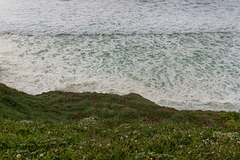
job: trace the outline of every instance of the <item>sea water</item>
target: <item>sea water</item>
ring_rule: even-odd
[[[24,92],[31,94],[38,94],[49,91],[56,90],[79,92],[95,92],[123,94],[134,92],[159,104],[180,109],[191,109],[236,111],[240,110],[240,0],[234,0],[135,0],[40,0],[0,0],[0,82]]]

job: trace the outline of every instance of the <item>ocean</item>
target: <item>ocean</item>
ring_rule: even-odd
[[[239,111],[240,107],[240,0],[122,0],[27,0],[0,0],[0,82],[18,90],[34,95],[56,90],[76,92],[95,92],[121,94],[136,93],[160,105],[171,107],[181,110],[194,110]]]

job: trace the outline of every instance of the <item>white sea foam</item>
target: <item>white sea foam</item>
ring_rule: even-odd
[[[20,0],[16,1],[10,0],[0,0],[0,23],[1,21],[0,33],[4,33],[8,32],[18,34],[23,34],[27,35],[36,34],[44,35],[69,34],[79,35],[86,34],[115,34],[119,33],[124,34],[130,34],[135,33],[139,34],[160,33],[180,33],[213,32],[240,31],[240,14],[239,12],[240,4],[239,0],[200,0],[173,0],[169,1],[161,0],[89,0],[78,0],[60,1],[56,0],[52,1],[46,0]]]
[[[0,49],[5,54],[0,54],[1,68],[1,82],[13,87],[31,94],[37,94],[52,90],[58,90],[80,92],[90,91],[124,94],[135,92],[159,104],[173,107],[179,109],[190,109],[233,110],[238,111],[240,92],[240,86],[239,82],[240,74],[240,58],[238,54],[240,47],[236,44],[239,44],[239,35],[224,33],[207,33],[205,34],[175,35],[114,35],[76,36],[30,36],[4,35],[0,36],[2,44]],[[4,44],[8,44],[7,48]]]
[[[7,0],[0,0],[0,82],[17,89],[32,94],[37,94],[53,90],[59,90],[79,92],[91,91],[124,94],[135,92],[159,104],[182,109],[202,109],[238,111],[240,106],[240,11],[240,1],[236,0],[221,1],[217,0],[206,0],[202,1],[194,0],[174,0],[170,1],[158,0],[75,0],[64,1],[58,0],[53,1],[41,0],[21,0],[17,1]]]

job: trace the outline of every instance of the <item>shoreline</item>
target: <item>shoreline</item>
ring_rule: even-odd
[[[22,92],[26,94],[34,96],[38,96],[44,94],[46,94],[52,92],[69,92],[78,94],[87,93],[107,94],[110,94],[118,96],[124,96],[130,94],[134,94],[138,95],[155,103],[160,106],[166,106],[170,108],[173,108],[177,110],[184,110],[195,111],[199,110],[204,111],[211,111],[215,112],[216,111],[221,112],[219,111],[230,112],[235,112],[240,113],[240,108],[238,109],[233,108],[229,109],[226,109],[227,105],[229,107],[238,107],[238,106],[229,102],[208,102],[195,104],[201,108],[190,108],[190,106],[187,107],[189,108],[184,108],[182,107],[186,104],[187,106],[186,102],[170,101],[163,100],[164,102],[164,104],[160,104],[153,101],[148,98],[146,98],[140,94],[131,92],[126,94],[110,93],[102,92],[98,92],[92,91],[94,92],[85,91],[81,92],[73,91],[67,91],[63,89],[59,89],[53,90],[48,91],[35,94],[27,93],[23,91],[18,90],[13,87],[8,87],[14,89],[19,92]],[[209,109],[205,109],[201,106],[206,106],[209,105],[212,107]],[[213,105],[218,108],[214,108],[210,105]],[[7,87],[9,86],[3,83],[0,83],[1,84],[6,85]],[[193,104],[190,105],[193,106]],[[180,105],[175,105],[178,104]],[[171,104],[172,102],[172,106]],[[181,108],[183,109],[180,109]]]

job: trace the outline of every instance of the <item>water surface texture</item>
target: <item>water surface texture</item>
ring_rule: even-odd
[[[58,90],[80,92],[91,91],[122,94],[134,92],[159,104],[180,109],[193,109],[239,111],[240,105],[240,1],[236,0],[174,0],[170,1],[160,0],[66,0],[41,1],[37,0],[0,0],[0,82],[17,89],[32,94],[37,94],[53,90]]]

